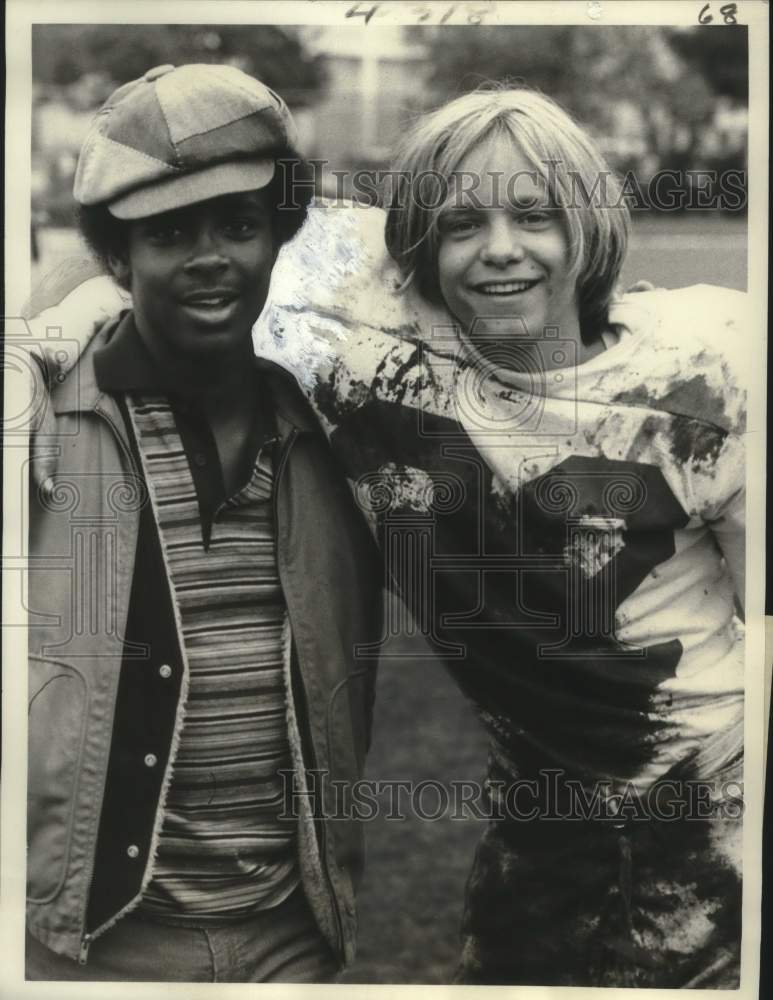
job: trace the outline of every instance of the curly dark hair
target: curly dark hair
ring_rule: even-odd
[[[314,193],[314,171],[310,164],[301,158],[289,147],[277,150],[274,158],[277,165],[274,175],[266,189],[274,210],[273,226],[279,247],[294,237],[305,221],[308,207]],[[77,205],[76,218],[79,230],[89,249],[106,272],[111,272],[110,257],[126,259],[128,250],[129,221],[118,219],[110,213],[107,203],[102,202],[94,205]]]

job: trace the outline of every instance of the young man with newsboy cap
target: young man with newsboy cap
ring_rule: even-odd
[[[74,185],[82,232],[97,256],[132,295],[133,308],[105,324],[68,376],[51,390],[60,460],[52,491],[34,490],[30,501],[28,875],[27,979],[314,982],[330,979],[353,953],[355,926],[353,892],[362,862],[361,832],[353,820],[327,821],[314,802],[321,776],[349,783],[359,778],[369,737],[374,679],[371,660],[357,662],[356,647],[380,635],[381,573],[370,533],[293,378],[253,355],[250,326],[263,307],[277,250],[301,227],[306,209],[287,188],[287,161],[299,165],[292,120],[284,102],[264,85],[231,66],[161,66],[117,90],[97,115],[81,151]]]

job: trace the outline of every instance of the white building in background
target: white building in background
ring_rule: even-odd
[[[717,100],[712,126],[703,137],[702,150],[707,153],[719,156],[731,154],[738,150],[746,149],[748,134],[748,111],[747,107],[726,97],[722,97]]]
[[[309,49],[323,58],[328,81],[323,92],[308,108],[296,112],[302,143],[309,156],[330,160],[331,166],[385,162],[407,118],[422,108],[426,62],[424,46],[408,41],[401,27],[346,25],[342,27],[301,29],[302,40]]]

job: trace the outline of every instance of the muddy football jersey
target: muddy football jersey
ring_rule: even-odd
[[[558,328],[544,330],[521,371],[483,362],[461,339],[447,315],[398,290],[399,277],[384,251],[381,213],[317,208],[297,240],[284,251],[273,276],[271,301],[255,331],[256,350],[291,368],[303,385],[381,538],[390,571],[421,629],[477,706],[492,735],[494,756],[506,772],[555,767],[584,780],[646,788],[666,773],[708,779],[736,760],[742,747],[743,639],[736,595],[743,597],[745,376],[740,366],[746,296],[711,286],[630,294],[613,305],[604,351],[578,367]],[[523,344],[527,334],[513,322],[513,345]],[[390,655],[387,633],[380,652]]]

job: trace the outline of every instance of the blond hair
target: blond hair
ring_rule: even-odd
[[[522,87],[489,86],[456,99],[420,117],[397,147],[391,176],[399,178],[387,203],[386,245],[402,272],[406,284],[413,282],[423,295],[434,302],[442,301],[437,275],[439,203],[430,205],[414,194],[411,179],[431,177],[450,180],[464,158],[482,142],[502,135],[510,137],[531,166],[542,178],[549,198],[562,214],[568,238],[570,275],[576,280],[581,329],[586,337],[603,325],[627,249],[629,216],[620,185],[594,141],[556,102],[538,92]]]

